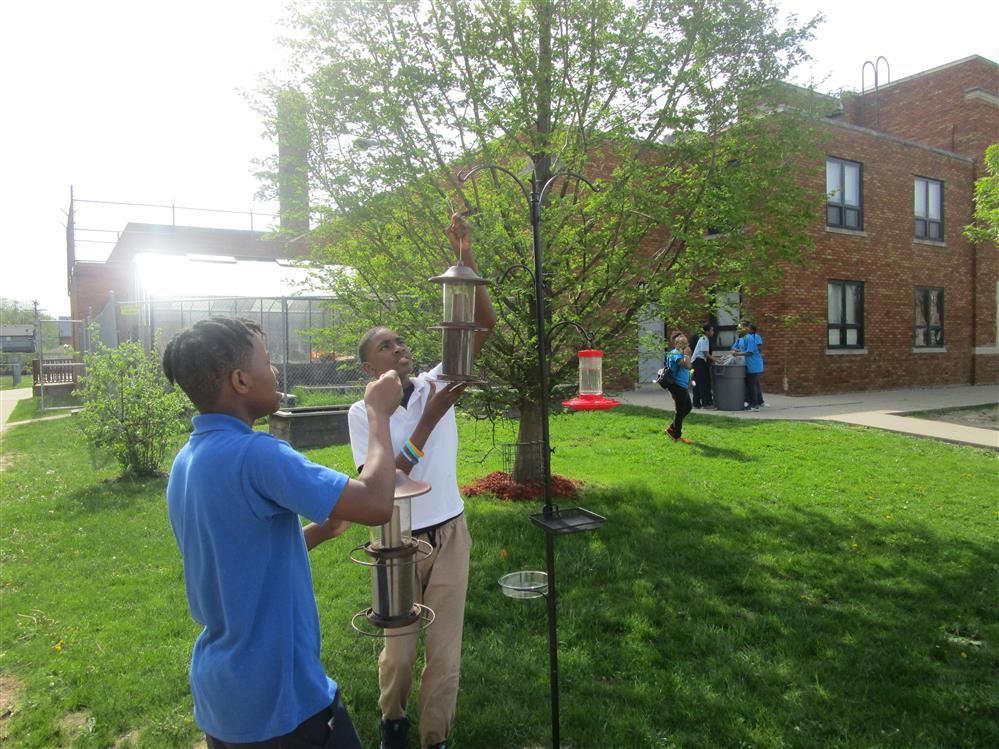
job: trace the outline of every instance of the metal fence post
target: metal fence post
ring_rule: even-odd
[[[288,301],[286,297],[281,297],[284,338],[284,351],[282,369],[282,392],[288,393],[288,361],[290,353],[289,339],[290,337],[290,325],[288,311]]]

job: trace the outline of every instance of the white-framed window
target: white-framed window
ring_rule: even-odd
[[[943,229],[943,182],[922,177],[916,177],[914,181],[914,238],[943,242],[944,238]]]
[[[827,285],[827,347],[831,349],[862,348],[864,343],[864,284],[858,281],[830,280]]]
[[[940,347],[944,345],[944,289],[937,287],[916,287],[914,303],[914,347],[919,348]]]
[[[828,157],[826,162],[827,226],[859,231],[863,229],[862,194],[862,164],[838,158]]]
[[[738,336],[736,332],[741,315],[741,293],[738,289],[733,291],[715,292],[713,310],[709,316],[709,320],[715,330],[715,337],[712,343],[712,350],[721,350],[728,351],[734,344]]]

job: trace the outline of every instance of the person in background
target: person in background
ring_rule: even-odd
[[[691,355],[691,362],[693,370],[693,408],[713,408],[713,401],[710,370],[710,364],[721,361],[710,352],[710,340],[714,335],[714,329],[711,323],[702,325],[702,335],[698,338]]]
[[[433,548],[432,554],[416,563],[416,601],[435,611],[434,623],[424,631],[424,666],[421,674],[418,713],[420,744],[424,749],[445,749],[454,718],[459,682],[463,625],[471,542],[456,477],[458,442],[454,405],[465,389],[465,384],[437,381],[443,367],[439,364],[427,373],[413,375],[411,354],[403,338],[387,327],[369,329],[359,344],[359,358],[366,373],[378,379],[386,371],[397,370],[403,383],[403,400],[390,419],[396,466],[415,479],[429,482],[433,489],[412,502],[412,536],[426,540]],[[378,663],[380,695],[382,749],[407,749],[410,721],[407,712],[420,631],[418,622],[387,636]],[[369,441],[369,416],[359,401],[347,413],[354,460],[362,466]],[[474,316],[478,331],[472,344],[477,356],[495,325],[496,316],[484,285],[477,289]],[[471,227],[456,213],[446,231],[458,258],[471,269],[477,269],[471,250]]]
[[[763,369],[763,362],[756,343],[756,336],[750,330],[750,322],[742,321],[737,328],[738,338],[731,350],[732,356],[741,356],[746,358],[746,396],[748,404],[746,409],[757,412],[760,408],[760,392],[759,376]]]
[[[765,361],[763,357],[763,338],[758,332],[755,324],[751,323],[749,325],[750,331],[755,337],[757,348],[759,350],[761,359],[761,375],[765,368]],[[764,399],[762,391],[762,377],[757,377],[757,399],[760,406],[763,407],[767,405]]]
[[[278,409],[281,397],[259,325],[251,321],[214,316],[176,334],[164,350],[162,362],[166,378],[183,389],[198,410],[190,437],[173,462],[166,490],[169,519],[182,557],[184,581],[191,615],[202,627],[191,656],[190,681],[196,722],[205,732],[209,749],[315,747],[362,748],[337,684],[327,676],[320,658],[319,619],[307,551],[343,532],[350,521],[379,526],[392,516],[396,465],[389,434],[389,418],[403,394],[397,373],[387,370],[365,389],[364,407],[371,425],[364,470],[357,479],[310,461],[284,441],[252,428],[256,420]],[[303,528],[300,515],[314,520]]]
[[[691,410],[692,406],[689,391],[689,375],[691,366],[690,359],[691,353],[686,336],[681,332],[677,332],[672,337],[673,349],[665,356],[664,367],[669,369],[673,376],[674,382],[668,389],[674,401],[674,417],[671,424],[663,431],[675,441],[692,444],[690,440],[682,436],[683,420]]]

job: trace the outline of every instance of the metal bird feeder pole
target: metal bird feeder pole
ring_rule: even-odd
[[[546,348],[547,340],[545,329],[545,300],[540,226],[542,202],[547,191],[559,178],[571,177],[580,180],[596,193],[597,188],[583,176],[570,172],[560,172],[551,176],[539,191],[536,173],[531,172],[530,191],[513,172],[499,165],[481,165],[458,177],[463,183],[480,171],[488,169],[506,174],[514,180],[526,197],[529,207],[534,259],[533,276],[540,376],[539,402],[541,411],[542,453],[544,504],[542,512],[531,516],[531,522],[545,531],[546,545],[546,586],[532,578],[524,584],[528,587],[518,588],[517,584],[503,585],[505,592],[513,597],[531,598],[543,593],[547,602],[552,728],[552,749],[560,748],[557,618],[557,604],[554,547],[554,536],[599,528],[607,519],[582,508],[560,509],[552,503],[550,434],[549,427],[549,373]],[[512,577],[534,575],[539,573],[513,573]],[[523,595],[515,595],[519,589]]]

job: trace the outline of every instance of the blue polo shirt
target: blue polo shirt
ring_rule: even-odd
[[[748,333],[737,340],[731,350],[747,351],[746,362],[746,370],[747,374],[757,374],[764,370],[763,358],[758,348],[755,334]]]
[[[236,418],[218,413],[194,416],[194,431],[174,461],[167,486],[168,515],[183,559],[186,592],[192,617],[204,627],[193,648],[190,679],[196,723],[209,735],[226,742],[244,743],[264,740],[287,733],[334,701],[337,684],[327,677],[321,663],[319,623],[311,572],[300,516],[319,522],[327,518],[348,481],[348,476],[312,462],[285,443],[265,433],[255,431]]]

